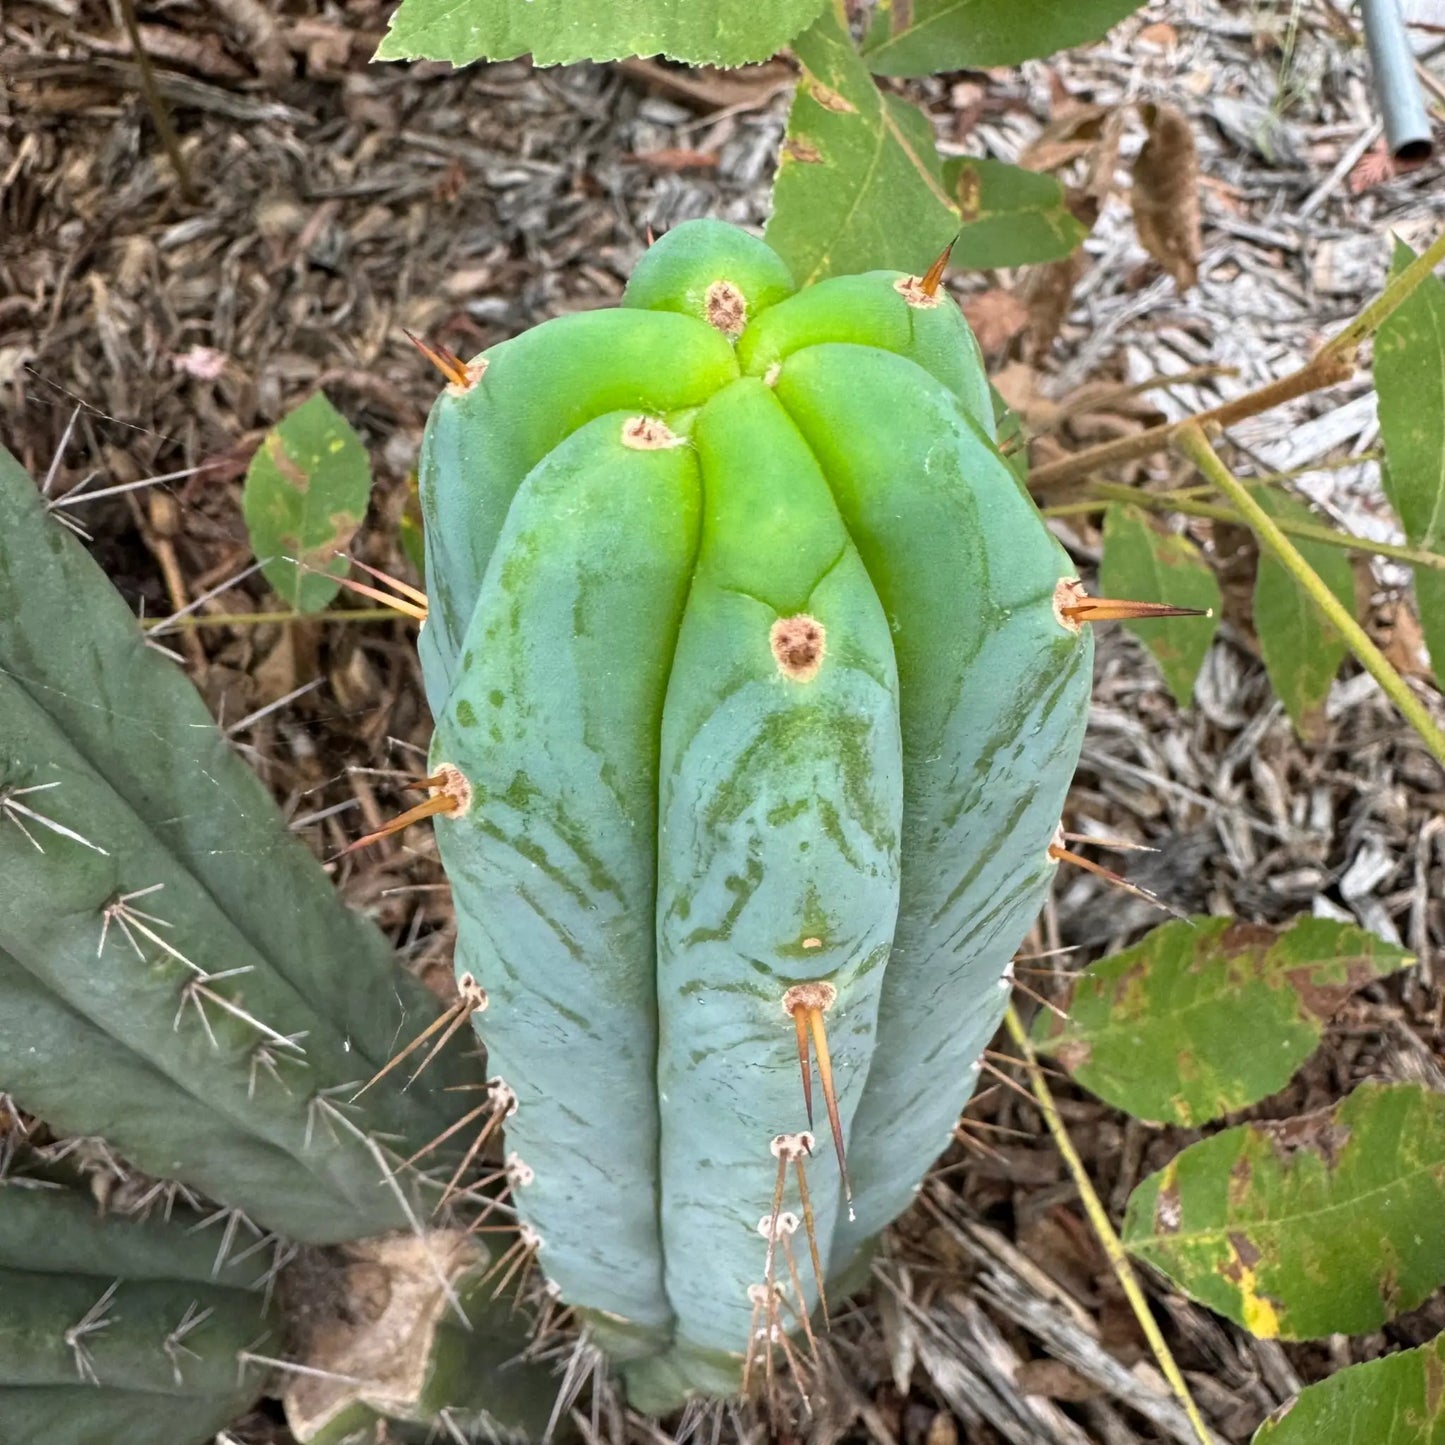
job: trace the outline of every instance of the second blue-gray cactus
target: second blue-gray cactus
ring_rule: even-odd
[[[817,1311],[828,1283],[849,1277],[945,1145],[1007,998],[1005,970],[1049,886],[1052,838],[1081,742],[1089,689],[1090,639],[1065,610],[1073,569],[995,448],[988,388],[967,323],[930,280],[879,272],[798,290],[776,254],[732,227],[701,221],[676,228],[644,256],[619,310],[558,318],[458,369],[430,418],[420,471],[431,606],[420,649],[437,724],[431,759],[446,814],[436,826],[458,913],[457,965],[491,995],[480,1025],[504,1105],[515,1199],[543,1268],[626,1370],[635,1400],[658,1406],[691,1392],[735,1388],[748,1362]]]

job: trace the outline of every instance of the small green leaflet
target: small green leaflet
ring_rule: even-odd
[[[1319,1043],[1323,1024],[1353,991],[1414,961],[1410,955],[1353,925],[1303,916],[1284,930],[1217,917],[1202,916],[1159,926],[1132,948],[1094,963],[1076,977],[1065,1020],[1044,1012],[1032,1030],[1038,1047],[1054,1055],[1082,1085],[1110,1104],[1146,1121],[1193,1127],[1255,1103],[1282,1088]]]
[[[1104,548],[1100,571],[1100,588],[1104,596],[1137,601],[1153,601],[1214,612],[1215,616],[1133,621],[1122,624],[1143,641],[1154,656],[1172,695],[1181,708],[1191,705],[1195,680],[1216,630],[1221,598],[1216,578],[1198,548],[1185,537],[1160,530],[1142,509],[1115,503],[1107,509],[1104,527]]]
[[[1333,1109],[1287,1122],[1252,1124],[1230,1129],[1183,1150],[1165,1169],[1141,1182],[1128,1202],[1122,1238],[1130,1251],[1164,1273],[1187,1294],[1263,1338],[1314,1339],[1334,1333],[1364,1333],[1417,1306],[1445,1281],[1445,1164],[1445,1095],[1416,1085],[1365,1083]]]
[[[950,70],[1012,65],[1100,38],[1114,24],[1138,8],[1138,0],[879,0],[862,52],[874,73],[895,76],[922,76]]]
[[[661,54],[683,63],[732,67],[766,60],[817,17],[827,0],[706,0],[481,0],[402,0],[374,57],[378,60],[437,59],[461,66],[479,59],[504,60],[528,54],[538,66]]]
[[[1379,420],[1388,463],[1381,471],[1385,491],[1413,545],[1445,553],[1445,283],[1433,273],[1385,320],[1376,338],[1374,353],[1374,381],[1379,400]],[[1445,679],[1445,572],[1423,567],[1414,570],[1415,590],[1425,639],[1437,680]],[[1397,273],[1414,258],[1414,251],[1397,239],[1392,268]]]
[[[319,391],[268,432],[250,463],[243,492],[243,511],[254,554],[263,561],[263,573],[276,592],[300,612],[321,610],[336,596],[340,585],[332,579],[346,574],[347,562],[335,555],[346,548],[365,514],[372,484],[369,458],[356,432]]]
[[[854,48],[837,10],[832,4],[792,48],[803,69],[793,101],[774,186],[765,239],[784,258],[802,286],[833,275],[889,268],[921,275],[958,231],[959,217],[944,186],[931,124],[917,109],[895,97],[881,95]]]
[[[1270,553],[1261,549],[1253,601],[1255,627],[1267,673],[1299,736],[1307,741],[1317,737],[1324,724],[1324,707],[1332,682],[1348,650],[1344,642],[1281,563]],[[1347,554],[1338,548],[1296,537],[1292,539],[1295,546],[1348,611],[1354,613],[1354,576]],[[1319,519],[1301,502],[1287,494],[1261,487],[1252,494],[1273,519],[1318,524]]]
[[[960,230],[950,258],[954,265],[979,270],[1049,262],[1067,257],[1089,232],[1066,207],[1064,187],[1052,177],[994,160],[959,157],[946,162],[942,171],[945,188],[960,210]]]
[[[1348,1367],[1308,1387],[1257,1430],[1250,1445],[1332,1445],[1353,1440],[1370,1445],[1445,1445],[1445,1337],[1444,1333],[1423,1346]]]

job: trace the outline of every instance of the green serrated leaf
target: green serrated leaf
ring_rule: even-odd
[[[1445,1233],[1438,1226],[1445,1209],[1445,1095],[1418,1086],[1366,1083],[1333,1109],[1280,1124],[1251,1124],[1225,1131],[1187,1149],[1136,1189],[1127,1206],[1123,1240],[1132,1253],[1159,1269],[1186,1293],[1262,1338],[1313,1339],[1337,1332],[1364,1333],[1422,1302],[1445,1281]]]
[[[1255,627],[1267,673],[1298,734],[1308,742],[1319,735],[1324,723],[1324,705],[1336,673],[1348,650],[1346,644],[1285,568],[1270,552],[1260,553],[1253,603]],[[1354,580],[1347,554],[1343,550],[1295,537],[1295,546],[1347,610],[1354,611]],[[1319,520],[1307,506],[1288,494],[1262,488],[1253,493],[1263,509],[1277,520],[1317,524]]]
[[[1065,1020],[1042,1013],[1032,1030],[1038,1047],[1054,1055],[1082,1085],[1115,1107],[1147,1121],[1193,1127],[1255,1103],[1282,1088],[1319,1044],[1322,1026],[1353,991],[1414,961],[1408,953],[1354,926],[1325,919],[1299,918],[1285,930],[1205,916],[1158,926],[1134,947],[1095,963],[1076,977]]]
[[[296,609],[307,612],[322,610],[336,595],[340,585],[331,578],[345,575],[348,564],[335,553],[345,550],[366,512],[371,488],[370,460],[356,432],[322,393],[315,394],[267,432],[248,469],[243,494],[243,510],[254,554],[264,562],[263,573],[275,591]]]
[[[1123,624],[1143,641],[1155,658],[1172,695],[1182,708],[1192,704],[1194,683],[1215,632],[1221,599],[1218,583],[1198,547],[1187,538],[1160,530],[1142,509],[1115,503],[1106,511],[1100,585],[1104,595],[1122,599],[1159,602],[1211,611],[1215,616],[1133,621]]]
[[[685,63],[732,67],[766,60],[817,16],[827,0],[771,0],[764,6],[753,0],[710,0],[705,4],[658,0],[446,0],[402,0],[374,57],[378,60],[437,59],[461,66],[480,59],[507,60],[529,53],[536,66],[660,55]]]
[[[895,97],[881,95],[852,44],[838,10],[833,5],[791,46],[803,69],[793,102],[772,195],[772,211],[764,236],[804,285],[830,276],[883,268],[922,273],[958,230],[958,216],[944,187],[930,122],[916,108]]]
[[[1379,399],[1379,419],[1388,465],[1381,470],[1384,489],[1412,544],[1445,553],[1445,281],[1432,274],[1383,322],[1374,345],[1374,380]],[[1422,567],[1415,572],[1416,596],[1424,635],[1437,680],[1445,679],[1445,574]],[[1392,268],[1397,272],[1414,259],[1415,252],[1397,239]]]
[[[1444,1333],[1423,1346],[1345,1368],[1330,1377],[1308,1387],[1260,1427],[1250,1445],[1332,1445],[1336,1442],[1356,1441],[1370,1445],[1445,1445],[1445,1337]]]
[[[862,51],[873,72],[893,76],[922,76],[950,70],[1011,65],[1100,38],[1113,25],[1139,7],[1139,0],[879,0]]]
[[[954,266],[983,269],[1052,262],[1068,256],[1089,232],[1067,208],[1064,188],[1054,177],[992,160],[958,157],[944,163],[943,184],[959,209],[960,230],[950,258]]]

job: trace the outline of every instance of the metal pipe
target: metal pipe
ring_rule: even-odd
[[[1433,147],[1430,121],[1415,72],[1415,59],[1408,37],[1399,0],[1360,0],[1365,36],[1372,64],[1374,87],[1390,151],[1396,159],[1418,161],[1430,157]]]

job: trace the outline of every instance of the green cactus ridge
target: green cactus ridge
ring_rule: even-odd
[[[1090,684],[1091,638],[1057,611],[1056,594],[1073,569],[996,449],[989,388],[973,336],[951,299],[895,272],[837,278],[800,291],[764,243],[717,222],[687,222],[645,253],[617,310],[561,317],[487,351],[433,408],[419,466],[430,604],[419,647],[436,723],[431,766],[453,766],[467,783],[436,829],[458,914],[457,968],[485,987],[491,1004],[477,1023],[516,1112],[505,1122],[517,1203],[546,1273],[626,1372],[634,1401],[655,1405],[736,1386],[750,1347],[819,1308],[812,1250],[830,1287],[856,1278],[879,1231],[903,1209],[948,1138],[1007,1000],[1006,967],[1050,885],[1052,839],[1082,739]],[[812,1248],[793,1224],[805,1212],[787,1137],[807,1129],[794,1002],[819,1005],[852,1198],[832,1152],[821,1086],[806,1173]],[[808,1050],[821,1081],[825,1055],[807,1026]]]
[[[74,1177],[26,1148],[0,1159],[0,1440],[9,1445],[205,1442],[251,1407],[271,1373],[260,1359],[298,1348],[303,1317],[321,1369],[332,1356],[316,1340],[354,1326],[359,1342],[340,1395],[297,1409],[311,1439],[348,1439],[346,1415],[371,1439],[383,1417],[405,1430],[539,1437],[555,1398],[548,1366],[516,1361],[530,1342],[525,1317],[493,1302],[488,1252],[470,1240],[451,1284],[438,1286],[456,1231],[423,1226],[461,1150],[429,1148],[464,1115],[486,1075],[466,1050],[449,1049],[428,1065],[429,1090],[406,1090],[397,1071],[354,1097],[401,1041],[439,1023],[435,999],[397,966],[381,933],[341,906],[325,873],[289,831],[269,795],[215,727],[194,688],[144,637],[123,601],[76,540],[48,517],[43,495],[8,454],[0,450],[0,1012],[0,1090],[59,1134],[97,1138],[173,1200],[198,1190],[221,1206],[206,1215],[103,1220]],[[367,1336],[377,1281],[365,1275],[323,1295],[313,1289],[325,1256],[295,1245],[343,1243],[407,1262],[382,1291],[426,1325]],[[270,1297],[301,1291],[307,1308],[281,1324]],[[419,1152],[438,1162],[432,1179],[397,1162]]]
[[[0,1088],[59,1131],[103,1137],[132,1164],[157,1177],[182,1180],[292,1239],[323,1244],[408,1227],[437,1197],[414,1170],[387,1181],[396,1164],[464,1112],[464,1095],[407,1091],[387,1079],[355,1107],[349,1098],[387,1060],[396,1037],[415,1033],[437,1010],[431,995],[397,968],[381,933],[340,905],[324,872],[286,828],[270,797],[212,722],[193,686],[145,638],[128,608],[78,542],[50,519],[41,493],[8,454],[0,452],[0,865],[6,896],[0,911],[0,1016],[26,1021],[0,1053]],[[461,1082],[475,1074],[454,1055],[438,1063],[439,1083]]]
[[[252,1406],[264,1386],[268,1369],[256,1360],[280,1348],[280,1327],[267,1287],[268,1259],[228,1260],[217,1257],[217,1231],[204,1229],[205,1218],[178,1209],[170,1218],[129,1219],[101,1216],[94,1201],[72,1188],[32,1179],[0,1181],[0,1438],[15,1445],[106,1445],[119,1440],[163,1440],[169,1445],[200,1445]]]

